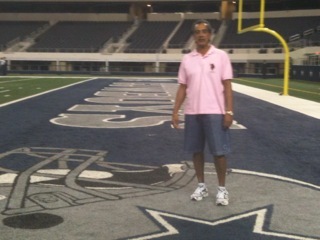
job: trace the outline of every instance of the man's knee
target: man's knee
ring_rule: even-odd
[[[214,160],[217,161],[221,161],[226,160],[226,159],[225,155],[216,155],[218,156],[214,156]]]

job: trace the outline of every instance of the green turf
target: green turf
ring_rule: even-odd
[[[316,82],[297,80],[289,80],[289,95],[292,96],[309,100],[317,102],[320,102],[320,82]],[[283,92],[283,79],[272,79],[250,78],[236,78],[233,82],[237,83],[258,88],[274,92],[281,93]]]
[[[6,103],[12,101],[26,97],[57,88],[85,80],[86,78],[81,77],[77,78],[53,78],[43,77],[39,78],[39,77],[35,78],[31,77],[5,77],[0,79],[0,104]]]

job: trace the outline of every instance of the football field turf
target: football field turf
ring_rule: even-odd
[[[195,175],[190,156],[182,151],[183,130],[171,129],[170,124],[173,101],[177,87],[177,79],[153,77],[64,78],[54,89],[43,86],[50,77],[34,80],[10,79],[22,84],[30,81],[35,92],[21,95],[22,99],[11,101],[3,100],[0,109],[1,122],[0,157],[0,215],[1,239],[84,239],[106,240],[123,239],[227,239],[233,240],[263,239],[320,239],[320,211],[319,207],[320,189],[319,147],[320,125],[320,103],[250,87],[234,83],[235,119],[231,129],[233,153],[228,156],[227,188],[230,194],[230,206],[220,207],[214,205],[216,190],[216,176],[211,157],[206,151],[205,177],[209,188],[209,197],[199,202],[190,201],[190,195],[196,187]],[[14,95],[4,77],[0,83],[4,95]]]
[[[72,84],[89,78],[87,77],[63,77],[55,76],[51,77],[47,76],[12,76],[8,77],[0,77],[0,104],[20,99],[24,99],[26,97],[31,96],[53,90],[54,89]]]

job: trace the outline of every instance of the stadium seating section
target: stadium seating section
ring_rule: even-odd
[[[237,34],[237,28],[238,20],[232,20],[229,25],[226,35],[220,47],[225,48],[257,48],[276,47],[280,45],[279,41],[273,36],[267,33],[263,32],[248,32],[244,34]],[[287,18],[265,18],[265,27],[266,27],[277,32],[287,41],[289,41],[290,36],[296,35],[300,35],[306,30],[311,28],[315,28],[320,25],[320,17],[289,17]],[[242,24],[244,28],[248,27],[259,24],[259,19],[244,19]]]
[[[8,21],[1,21],[0,24],[0,50],[5,49],[8,47],[10,47],[11,43],[18,41],[24,40],[24,38],[28,36],[42,27],[46,24],[49,24],[46,22],[42,22],[38,21],[36,22],[32,21],[30,22]]]
[[[177,26],[178,22],[142,22],[137,30],[132,34],[128,40],[129,45],[125,52],[128,53],[155,53],[161,50],[163,44],[173,30]]]
[[[101,47],[107,42],[111,39],[118,39],[132,24],[128,22],[59,22],[38,38],[36,43],[27,51],[39,51],[43,52],[47,51],[52,52],[98,52]]]
[[[132,22],[105,22],[75,21],[71,22],[63,21],[56,23],[34,39],[34,44],[26,50],[30,52],[98,52],[109,43],[116,43],[125,36],[124,42],[127,44],[122,50],[126,53],[150,53],[165,52],[164,43],[168,43],[167,48],[174,48],[183,49],[190,39],[192,35],[191,31],[193,20],[184,20],[181,25],[176,21],[146,21],[140,22],[137,26]],[[305,39],[310,44],[315,45],[319,45],[320,39],[320,23],[318,15],[317,17],[303,17],[269,18],[265,18],[265,26],[277,32],[289,41],[291,36],[296,36],[300,39]],[[228,27],[224,37],[221,42],[219,47],[228,49],[239,48],[260,48],[262,52],[269,48],[278,48],[280,45],[278,40],[272,35],[262,32],[248,32],[244,34],[237,34],[237,20],[232,20],[228,23]],[[0,34],[0,46],[2,50],[7,48],[13,42],[22,40],[44,26],[50,24],[47,22],[28,22],[2,21],[0,24],[0,31],[5,34]],[[258,24],[259,19],[243,19],[243,28]],[[217,34],[221,23],[219,20],[211,20],[211,24]],[[125,35],[130,29],[135,29],[131,34]]]

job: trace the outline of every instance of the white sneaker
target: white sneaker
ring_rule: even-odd
[[[198,186],[197,188],[191,196],[190,195],[191,200],[197,201],[201,201],[203,198],[208,196],[209,195],[208,193],[208,189],[204,186]]]
[[[229,204],[229,195],[227,190],[218,188],[218,192],[216,196],[216,205],[221,206],[225,206]]]

